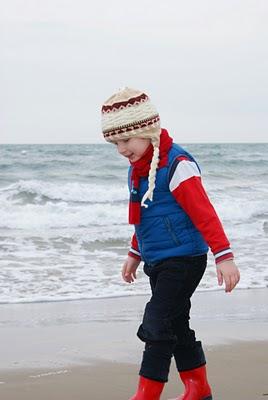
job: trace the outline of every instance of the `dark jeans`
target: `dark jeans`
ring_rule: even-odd
[[[144,265],[144,273],[149,276],[152,293],[152,297],[146,305],[142,323],[139,328],[137,334],[140,339],[146,343],[140,371],[140,375],[152,379],[164,382],[168,380],[169,370],[172,356],[174,355],[178,371],[183,371],[196,368],[206,363],[202,346],[200,341],[196,341],[195,332],[190,328],[189,324],[191,303],[190,299],[201,279],[204,273],[207,262],[207,254],[193,257],[176,257],[167,259],[160,262],[153,266]]]

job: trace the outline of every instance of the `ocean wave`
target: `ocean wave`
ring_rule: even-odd
[[[26,204],[30,203],[39,204],[44,204],[51,201],[59,201],[83,203],[102,203],[123,201],[127,201],[128,197],[128,191],[126,185],[109,185],[75,182],[50,182],[35,180],[20,180],[20,181],[0,189],[0,199],[4,198],[16,204]]]
[[[0,208],[0,229],[9,228],[9,229],[24,230],[34,229],[35,230],[67,228],[81,228],[86,227],[118,225],[122,220],[122,223],[127,222],[127,210],[125,206],[121,206],[117,204],[92,204],[81,207],[77,206],[72,206],[64,202],[59,202],[55,204],[50,202],[44,205],[37,204],[17,205],[16,207],[8,204]]]
[[[215,192],[211,194],[212,202],[214,206],[220,217],[226,221],[230,221],[231,223],[242,222],[244,223],[253,222],[260,218],[260,216],[265,216],[268,212],[268,204],[262,193],[253,193],[245,195],[245,193],[241,190],[244,195],[240,195],[236,193],[232,194],[231,189],[229,192],[227,191],[220,193]]]
[[[20,180],[20,181],[0,189],[0,228],[14,229],[28,229],[32,227],[49,227],[53,229],[71,227],[101,226],[120,225],[127,222],[128,202],[128,191],[126,185],[111,185],[98,183],[64,182],[49,182],[34,180]],[[250,192],[247,187],[235,188],[237,194],[231,186],[225,191],[212,186],[209,194],[215,208],[223,222],[233,224],[242,223],[247,224],[256,221],[266,221],[268,214],[268,205],[263,193],[254,191]],[[240,188],[244,196],[239,196]]]

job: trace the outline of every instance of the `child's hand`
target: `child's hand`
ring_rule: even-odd
[[[240,274],[238,269],[236,265],[233,260],[228,260],[222,262],[217,265],[217,271],[218,283],[220,286],[223,284],[223,280],[225,283],[225,292],[231,292],[240,280]]]
[[[136,271],[140,263],[140,260],[135,259],[134,257],[128,256],[122,268],[122,277],[125,282],[132,283],[137,278],[136,275]]]

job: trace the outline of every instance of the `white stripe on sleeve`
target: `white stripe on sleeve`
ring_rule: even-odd
[[[171,192],[175,189],[184,181],[194,176],[196,176],[200,177],[200,172],[195,162],[186,160],[181,160],[178,164],[171,180],[169,186],[169,188]]]
[[[232,251],[229,247],[229,249],[224,250],[220,252],[214,254],[215,258],[217,258],[229,253],[232,253]]]
[[[136,250],[132,248],[131,247],[129,251],[132,252],[132,253],[138,255],[136,256],[141,256],[140,252],[139,252]]]

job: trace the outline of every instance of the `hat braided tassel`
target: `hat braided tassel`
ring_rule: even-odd
[[[141,206],[148,208],[148,205],[144,202],[148,199],[153,202],[153,193],[155,186],[156,172],[159,161],[159,144],[159,140],[157,140],[158,143],[153,143],[154,149],[151,165],[149,173],[148,182],[148,189],[144,195],[141,202]],[[154,141],[153,139],[152,142]]]

